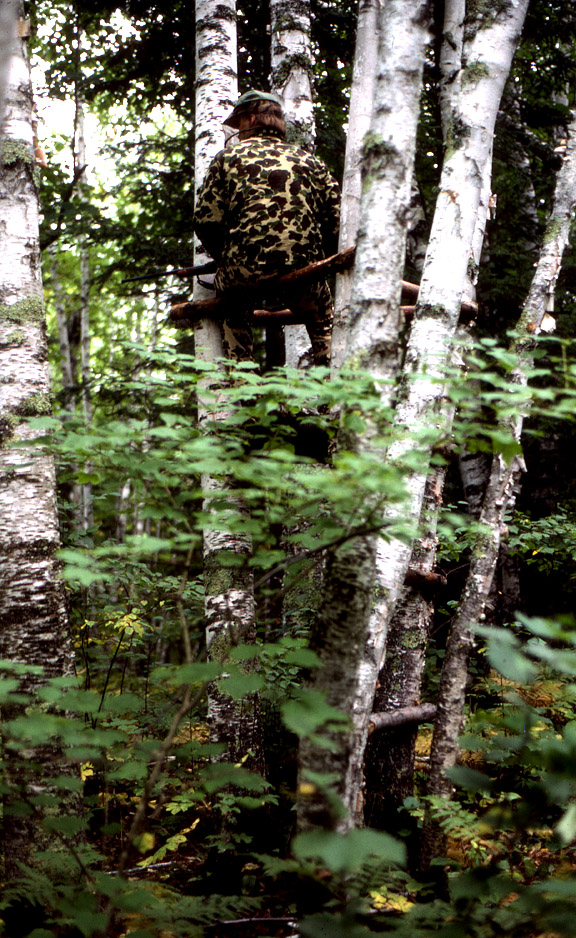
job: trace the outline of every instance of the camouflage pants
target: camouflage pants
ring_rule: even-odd
[[[273,310],[287,308],[302,316],[311,342],[314,362],[315,365],[329,365],[330,361],[333,309],[333,304],[330,290],[326,281],[317,281],[298,288],[284,289],[281,294],[275,295],[268,291],[264,297],[247,299],[231,291],[225,296],[231,312],[220,322],[224,351],[227,357],[238,361],[249,360],[253,358],[252,311],[260,308]]]

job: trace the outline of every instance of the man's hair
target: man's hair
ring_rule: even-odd
[[[271,128],[273,128],[284,136],[286,131],[286,124],[281,106],[273,102],[265,101],[254,101],[247,105],[242,110],[242,114],[254,115],[257,119],[257,126]]]

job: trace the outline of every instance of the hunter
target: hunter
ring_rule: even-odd
[[[329,365],[333,311],[331,293],[325,280],[309,282],[274,295],[273,285],[266,288],[264,296],[258,296],[258,287],[284,273],[304,267],[337,251],[339,220],[339,192],[337,184],[323,162],[307,152],[285,141],[286,126],[280,101],[275,95],[259,91],[251,91],[242,95],[224,125],[232,131],[225,147],[212,161],[198,196],[194,224],[195,230],[205,249],[218,264],[214,287],[218,295],[225,298],[230,311],[221,323],[224,351],[228,357],[239,360],[251,359],[253,353],[251,310],[261,307],[272,309],[288,308],[303,315],[311,342],[315,365]]]

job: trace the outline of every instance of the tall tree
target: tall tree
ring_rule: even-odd
[[[211,656],[222,663],[226,661],[232,645],[252,640],[254,636],[254,598],[253,573],[248,563],[252,550],[251,535],[227,527],[226,516],[232,518],[243,511],[242,505],[230,490],[228,479],[223,475],[202,478],[205,495],[204,508],[208,515],[227,501],[231,504],[231,512],[220,511],[220,524],[204,530],[204,578],[207,645]],[[196,133],[196,151],[195,174],[197,191],[204,177],[209,161],[223,145],[222,123],[234,105],[237,93],[235,0],[215,6],[207,0],[197,0],[196,11],[197,42]],[[214,685],[209,694],[209,716],[211,739],[226,746],[224,758],[234,762],[247,758],[252,766],[257,766],[261,755],[257,706],[254,700],[241,706]],[[207,433],[226,415],[226,376],[224,370],[208,379],[201,392],[199,417]],[[199,359],[213,362],[224,356],[218,324],[213,320],[204,320],[195,327],[195,350]],[[232,566],[226,562],[231,553],[242,561],[240,565]],[[193,295],[195,299],[205,295],[207,291],[198,284]],[[195,249],[195,263],[200,253]]]
[[[51,395],[48,370],[45,319],[40,262],[38,218],[38,171],[35,163],[31,82],[25,39],[14,38],[11,49],[11,61],[6,94],[7,105],[0,177],[0,226],[4,234],[0,260],[0,658],[42,667],[46,676],[69,675],[74,666],[64,594],[55,554],[60,544],[56,503],[56,485],[53,457],[36,441],[41,432],[31,428],[26,418],[51,414]],[[17,859],[24,859],[37,838],[37,822],[32,818],[6,815],[4,829],[7,873],[14,876]],[[38,678],[23,678],[23,690],[33,691]]]
[[[358,11],[356,38],[344,171],[342,186],[342,203],[339,251],[355,246],[360,216],[362,152],[365,138],[369,130],[373,103],[374,85],[376,79],[378,46],[378,20],[376,0],[360,0]],[[336,372],[341,366],[345,358],[353,274],[351,269],[337,275],[332,343],[332,369]]]
[[[296,5],[288,0],[270,0],[272,87],[282,100],[287,122],[287,139],[306,149],[313,149],[315,135],[315,126],[313,108],[311,29],[311,14],[309,0]],[[285,362],[288,366],[297,367],[311,362],[311,348],[305,325],[287,325],[284,329]],[[278,340],[277,335],[272,331],[271,341]]]
[[[479,529],[465,586],[450,632],[442,672],[438,697],[438,715],[435,722],[427,789],[428,794],[448,798],[454,791],[447,773],[456,761],[468,672],[468,659],[474,643],[474,627],[482,622],[496,568],[501,541],[505,527],[504,518],[514,500],[515,487],[525,466],[521,452],[507,459],[501,454],[494,456],[479,518]],[[573,112],[563,163],[558,173],[554,198],[540,253],[528,295],[525,301],[511,348],[517,359],[511,378],[517,389],[528,386],[533,358],[534,338],[540,331],[556,286],[576,209],[576,112]],[[421,862],[425,867],[432,857],[442,852],[443,837],[438,826],[430,822],[425,826]],[[504,429],[520,447],[526,409],[524,405],[502,421]]]
[[[16,0],[3,0],[0,4],[0,122],[4,121],[4,113],[5,99],[12,46],[18,14],[18,5]]]
[[[379,9],[378,25],[380,66],[375,84],[370,132],[364,142],[364,185],[351,304],[350,331],[346,357],[354,366],[366,369],[373,376],[384,402],[389,401],[391,386],[399,365],[400,289],[406,242],[405,214],[409,205],[425,46],[428,36],[428,3],[412,0],[409,4],[393,0]],[[313,683],[314,689],[325,694],[329,703],[342,709],[353,720],[350,734],[337,734],[329,751],[306,739],[300,749],[301,795],[298,808],[300,827],[327,826],[348,827],[357,818],[362,762],[375,687],[384,648],[385,622],[380,615],[380,599],[374,599],[381,543],[376,536],[356,537],[332,553],[327,564],[325,591],[315,643],[323,662]],[[326,791],[319,789],[314,779],[327,772],[338,777],[337,792],[344,805],[344,816],[339,818]],[[381,428],[373,425],[353,445],[366,454],[373,451]],[[372,522],[377,525],[383,507],[376,497]],[[390,110],[388,101],[396,101],[395,111]]]

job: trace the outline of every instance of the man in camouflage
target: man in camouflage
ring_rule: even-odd
[[[237,359],[252,358],[251,311],[256,308],[288,308],[303,315],[311,341],[315,364],[329,365],[333,309],[329,287],[324,280],[293,287],[274,297],[273,286],[262,290],[262,284],[292,270],[303,267],[337,251],[339,216],[339,194],[337,185],[323,162],[301,149],[285,142],[285,124],[279,99],[269,93],[253,91],[241,96],[225,125],[236,131],[225,149],[219,152],[211,163],[197,199],[194,227],[205,249],[217,262],[214,290],[226,299],[230,311],[222,323],[223,344],[227,356]]]

